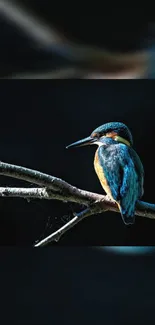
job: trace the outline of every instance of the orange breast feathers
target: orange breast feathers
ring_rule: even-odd
[[[97,175],[102,186],[104,190],[108,195],[108,196],[112,198],[111,191],[109,185],[108,186],[107,181],[104,175],[104,172],[102,167],[99,162],[98,153],[98,148],[95,154],[94,161],[94,167]]]

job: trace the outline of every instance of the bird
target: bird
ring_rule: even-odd
[[[136,202],[144,195],[144,170],[143,165],[137,153],[133,148],[133,137],[128,127],[123,122],[108,122],[96,128],[91,134],[91,135],[81,140],[75,142],[67,146],[66,148],[77,147],[96,144],[98,147],[95,153],[94,162],[94,168],[101,184],[108,197],[116,202],[118,206],[122,219],[125,225],[131,225],[135,223],[135,212]]]

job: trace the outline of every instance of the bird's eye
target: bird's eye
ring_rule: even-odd
[[[93,134],[92,132],[91,137],[95,138],[99,138],[100,136],[100,134],[96,132],[94,133]]]

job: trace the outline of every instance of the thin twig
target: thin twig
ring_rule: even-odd
[[[51,241],[55,241],[58,242],[60,238],[63,234],[74,226],[79,222],[85,218],[96,213],[100,213],[104,211],[105,211],[105,209],[95,205],[94,206],[91,210],[91,208],[88,208],[79,213],[74,214],[74,218],[73,218],[63,226],[53,233],[47,237],[40,241],[35,244],[34,247],[39,247],[44,246],[51,242]]]

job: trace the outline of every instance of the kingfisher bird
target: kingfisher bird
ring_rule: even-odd
[[[69,145],[66,148],[96,144],[98,147],[95,154],[94,161],[94,168],[101,184],[104,190],[109,197],[117,203],[123,220],[126,225],[134,224],[135,220],[135,209],[136,203],[142,196],[144,192],[144,169],[141,160],[133,148],[133,140],[132,135],[128,127],[124,123],[118,122],[110,122],[100,126],[93,131],[90,136]]]

